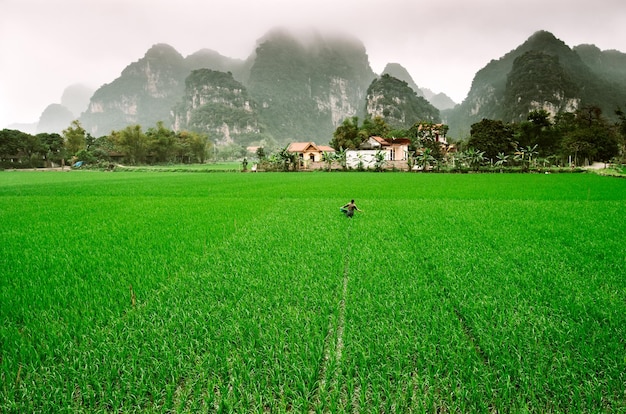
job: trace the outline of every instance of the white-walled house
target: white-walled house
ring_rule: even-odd
[[[384,139],[380,137],[374,136],[369,138],[360,145],[358,149],[346,151],[346,167],[356,169],[362,168],[365,169],[375,169],[377,166],[377,154],[381,154],[383,160],[384,160],[382,168],[391,168],[404,169],[408,168],[408,161],[410,140],[405,138],[395,139]]]

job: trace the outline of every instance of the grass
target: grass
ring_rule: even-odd
[[[623,211],[626,199],[626,181],[592,174],[560,175],[437,175],[360,173],[267,174],[94,172],[48,173],[32,172],[0,173],[0,322],[0,412],[69,411],[73,412],[112,411],[356,412],[469,411],[593,412],[626,410],[625,380],[626,272]],[[364,212],[349,220],[337,208],[353,197]]]
[[[116,166],[116,171],[137,172],[208,172],[229,171],[227,172],[241,171],[243,167],[241,162],[212,162],[201,164],[178,164],[156,165],[128,166]]]

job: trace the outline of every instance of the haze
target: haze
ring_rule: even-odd
[[[401,63],[419,86],[445,93],[458,103],[466,97],[475,73],[493,59],[497,59],[522,43],[537,30],[548,30],[571,47],[585,43],[595,44],[601,49],[615,49],[626,52],[626,7],[622,0],[599,0],[592,2],[557,0],[500,1],[496,0],[441,0],[437,1],[391,0],[188,0],[0,0],[0,129],[14,123],[34,123],[49,104],[60,102],[63,91],[69,85],[83,83],[95,89],[114,80],[128,64],[141,58],[154,43],[168,43],[185,56],[203,48],[213,49],[226,56],[244,59],[253,51],[257,40],[274,27],[314,28],[320,31],[344,32],[360,39],[365,45],[373,70],[379,74],[388,62]]]

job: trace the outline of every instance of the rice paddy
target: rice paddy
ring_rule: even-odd
[[[0,172],[0,412],[621,412],[626,411],[626,219],[626,180],[589,174],[465,174],[461,175],[388,173],[194,173],[73,171],[69,173]],[[338,209],[353,197],[362,212],[347,220]]]

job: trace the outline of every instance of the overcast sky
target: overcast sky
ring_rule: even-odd
[[[538,30],[548,30],[571,47],[584,43],[593,43],[603,50],[614,49],[626,52],[626,3],[621,0],[255,0],[0,0],[0,129],[13,122],[36,122],[47,105],[60,102],[63,91],[70,84],[83,83],[95,89],[114,80],[128,64],[141,58],[154,43],[168,43],[185,56],[203,48],[213,49],[226,56],[245,59],[253,50],[257,40],[273,27],[303,27],[345,32],[359,38],[365,45],[373,71],[380,73],[388,62],[398,62],[408,70],[418,86],[445,93],[458,103],[466,97],[475,73],[493,59],[497,59],[518,46]]]

